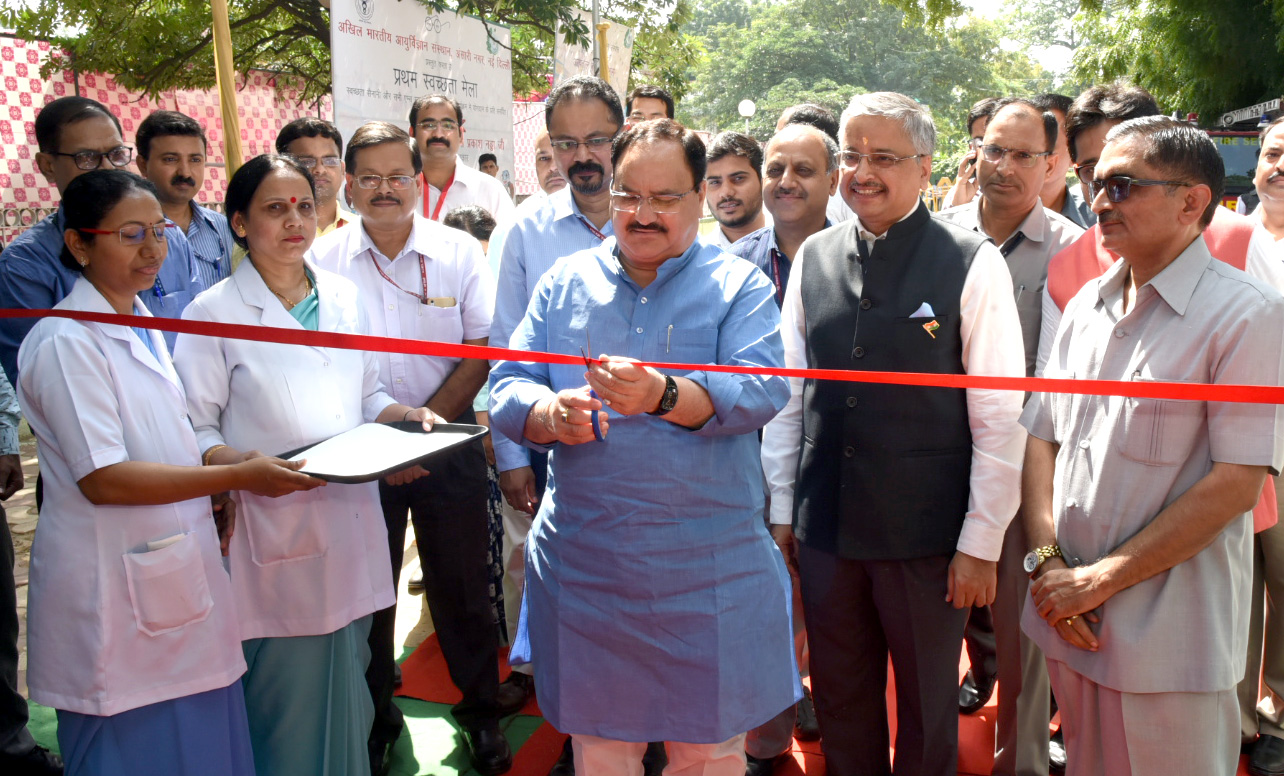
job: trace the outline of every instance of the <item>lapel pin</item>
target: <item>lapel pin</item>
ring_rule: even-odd
[[[937,338],[935,332],[941,327],[935,319],[931,321],[923,324],[922,327],[933,339]]]

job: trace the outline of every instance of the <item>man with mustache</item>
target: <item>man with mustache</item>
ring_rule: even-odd
[[[707,155],[706,202],[719,226],[703,239],[709,243],[725,249],[747,235],[769,224],[763,212],[762,189],[762,148],[756,140],[744,134],[729,131],[718,134],[709,145]]]
[[[138,153],[137,164],[139,171],[155,185],[165,216],[182,230],[191,246],[194,260],[193,267],[205,288],[211,287],[229,274],[235,244],[226,218],[222,214],[196,204],[195,197],[204,182],[208,143],[204,132],[199,123],[184,114],[172,111],[156,111],[145,118],[139,125],[135,140]]]
[[[774,216],[774,223],[744,238],[728,249],[730,253],[752,262],[772,280],[777,306],[781,304],[788,283],[792,257],[807,238],[831,225],[825,211],[838,186],[838,144],[824,132],[808,123],[784,125],[768,143],[765,150],[765,184],[763,194],[766,207]],[[796,736],[800,740],[817,740],[819,733],[811,692],[804,686],[802,699],[765,724],[750,731],[746,740],[747,776],[769,776]],[[787,526],[772,526],[773,537],[785,541],[781,548],[791,572],[795,658],[805,675],[806,638],[795,558],[786,540],[789,534]]]
[[[1035,393],[1021,418],[1029,433],[1023,468],[1022,511],[1030,548],[1025,566],[1033,577],[1021,624],[1044,653],[1066,736],[1068,774],[1234,774],[1240,755],[1240,716],[1234,688],[1245,672],[1251,575],[1252,521],[1250,514],[1268,476],[1284,468],[1281,407],[1272,405]],[[1147,116],[1120,123],[1107,132],[1092,175],[1093,204],[1105,249],[1119,257],[1099,278],[1087,282],[1068,304],[1044,371],[1048,378],[1268,386],[1280,385],[1284,298],[1265,283],[1214,259],[1202,234],[1219,209],[1225,167],[1211,138],[1196,127],[1164,116]]]
[[[315,242],[310,254],[317,265],[345,276],[356,284],[374,336],[482,345],[488,342],[494,290],[479,242],[467,233],[421,217],[416,212],[421,166],[415,143],[404,131],[387,122],[369,122],[354,132],[345,154],[346,184],[360,219]],[[406,485],[379,484],[395,581],[401,570],[408,511],[414,525],[428,605],[452,681],[464,696],[451,710],[463,734],[473,768],[485,776],[495,776],[511,767],[511,752],[498,724],[501,715],[516,708],[500,708],[498,671],[498,639],[490,610],[487,567],[488,539],[486,462],[480,442],[435,462],[432,475]],[[473,423],[472,404],[488,373],[487,361],[378,353],[381,380],[395,398],[411,406],[425,406],[452,422]],[[375,720],[368,744],[374,776],[387,771],[389,753],[405,724],[393,700],[395,606],[375,613],[370,635],[371,663],[366,676],[375,704]]]
[[[550,481],[529,541],[526,604],[527,657],[534,657],[542,710],[554,728],[572,734],[575,770],[584,776],[636,775],[648,740],[668,741],[671,774],[744,776],[744,733],[798,700],[797,669],[791,656],[787,573],[765,527],[757,430],[786,401],[788,388],[781,378],[695,371],[666,374],[638,365],[638,359],[745,366],[751,370],[781,363],[777,312],[770,283],[757,268],[697,239],[706,151],[697,134],[670,119],[638,123],[614,142],[611,200],[614,237],[559,262],[538,281],[527,312],[510,339],[514,348],[579,354],[589,338],[594,365],[554,366],[503,360],[491,378],[491,416],[497,431],[534,449],[553,449]],[[550,128],[556,145],[563,136],[564,102],[553,110]]]
[[[791,124],[802,124],[814,126],[832,139],[837,144],[839,140],[838,134],[839,130],[838,117],[831,111],[823,106],[812,103],[801,103],[785,109],[779,118],[776,127],[777,132]],[[841,223],[855,216],[841,195],[834,193],[829,199],[826,216],[831,224]]]
[[[992,603],[1004,533],[1018,506],[1021,446],[1020,393],[973,388],[967,390],[792,379],[790,403],[764,430],[762,461],[770,489],[773,535],[787,557],[796,557],[810,651],[812,685],[828,771],[838,776],[891,773],[885,693],[889,655],[895,671],[898,722],[894,772],[900,776],[943,776],[957,772],[959,644],[969,607]],[[1024,357],[1011,277],[1000,251],[984,236],[932,216],[919,194],[929,184],[937,134],[928,109],[903,94],[880,92],[855,96],[843,114],[839,189],[856,218],[808,237],[794,257],[782,311],[786,366],[859,371],[1022,376]]]
[[[417,211],[426,218],[436,221],[453,209],[468,205],[477,205],[488,211],[499,224],[513,218],[514,203],[497,179],[458,160],[458,154],[465,132],[462,109],[454,98],[439,93],[417,98],[409,112],[410,134],[415,138],[423,163],[423,171],[420,176],[421,193]]]
[[[1079,237],[1083,230],[1066,218],[1044,206],[1041,197],[1047,182],[1059,176],[1064,190],[1064,169],[1056,152],[1060,130],[1055,115],[1026,100],[1009,98],[997,101],[984,132],[977,169],[980,195],[968,203],[941,213],[938,217],[989,237],[1000,249],[1010,271],[1026,357],[1026,376],[1034,375],[1039,344],[1041,305],[1049,260]],[[972,608],[965,635],[971,667],[960,690],[960,704],[965,713],[975,713],[989,699],[997,675],[1003,690],[999,697],[994,774],[998,776],[1041,776],[1049,771],[1048,717],[1049,693],[1046,669],[1037,647],[1020,630],[1020,613],[1029,581],[1021,565],[1028,548],[1021,520],[1009,523],[998,568],[998,588],[993,606]]]

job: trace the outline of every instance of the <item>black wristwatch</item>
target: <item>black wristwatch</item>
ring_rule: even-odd
[[[678,399],[678,389],[675,381],[671,376],[665,375],[665,387],[658,406],[656,410],[646,413],[655,416],[664,416],[673,410],[677,403]]]

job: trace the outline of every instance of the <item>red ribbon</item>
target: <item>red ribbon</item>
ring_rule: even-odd
[[[1284,404],[1284,386],[1266,386],[1045,378],[760,367],[658,362],[640,362],[646,366],[672,372],[698,371],[830,380],[862,383],[1001,390],[1160,399],[1265,404]],[[506,348],[296,329],[54,309],[0,309],[0,318],[31,318],[54,317],[112,325],[119,325],[188,334],[283,344],[439,357],[519,361],[576,366],[584,364],[583,356],[525,351]]]

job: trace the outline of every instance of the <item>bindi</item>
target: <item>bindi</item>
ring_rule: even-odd
[[[297,201],[296,197],[292,197],[294,196],[290,197],[290,202],[293,204],[297,202]]]

